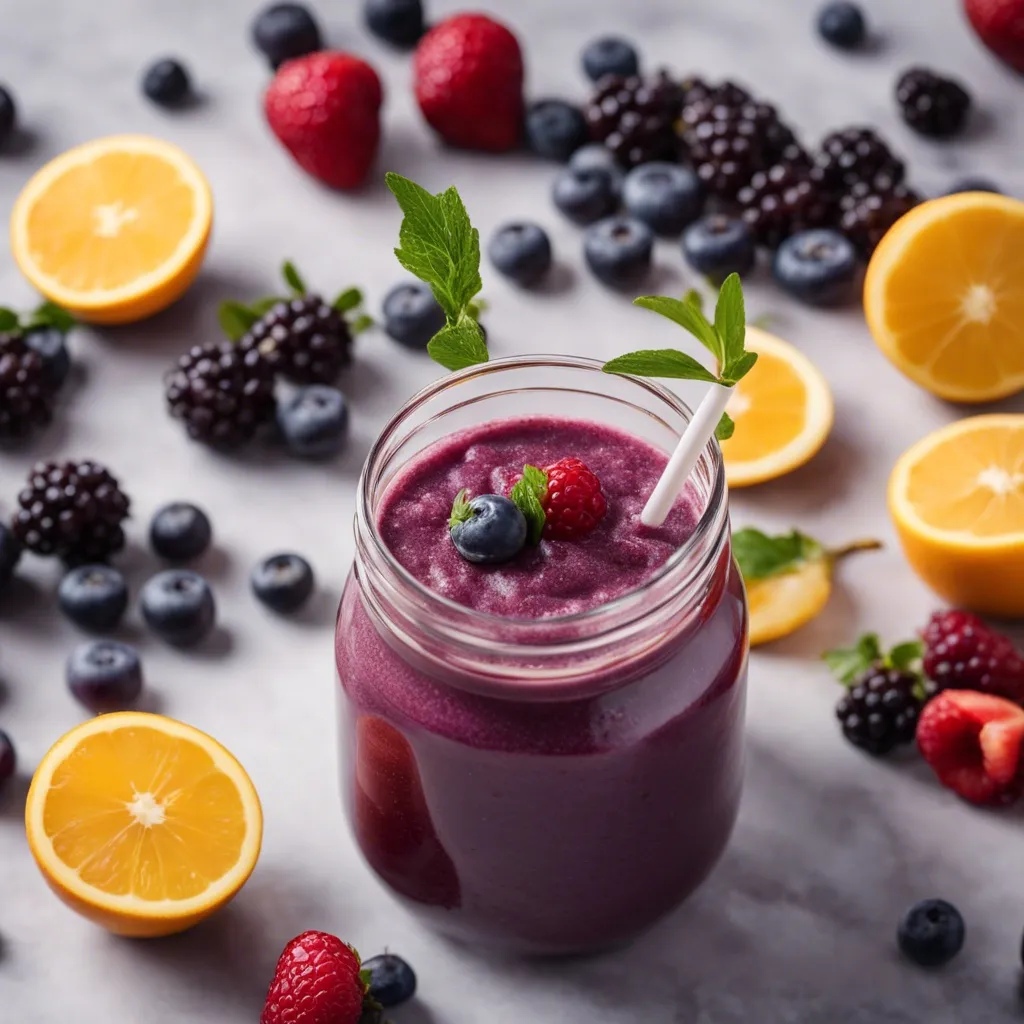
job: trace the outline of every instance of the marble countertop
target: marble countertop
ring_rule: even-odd
[[[337,799],[331,652],[332,617],[350,560],[354,486],[362,459],[385,418],[438,369],[371,333],[344,385],[353,400],[353,437],[345,455],[330,467],[306,466],[261,452],[226,460],[189,443],[162,410],[160,372],[186,344],[215,337],[218,300],[267,292],[285,255],[325,290],[359,283],[375,307],[399,273],[392,255],[399,215],[379,180],[356,197],[331,194],[303,175],[270,137],[258,110],[267,72],[247,42],[252,0],[7,0],[0,75],[16,93],[34,145],[0,160],[0,206],[8,207],[32,169],[72,144],[115,131],[148,131],[182,144],[209,174],[216,197],[216,233],[202,276],[183,301],[147,323],[73,337],[78,371],[57,423],[26,452],[0,454],[0,506],[7,513],[30,462],[41,456],[97,457],[114,469],[136,501],[126,570],[134,587],[155,567],[143,544],[147,517],[166,499],[193,499],[211,511],[218,543],[203,565],[218,591],[223,627],[217,643],[191,654],[174,653],[147,637],[134,617],[124,633],[141,645],[151,692],[147,706],[190,721],[219,737],[248,766],[264,802],[267,832],[261,861],[247,888],[226,911],[184,936],[145,943],[112,938],[71,914],[46,889],[27,851],[20,817],[29,774],[54,738],[83,718],[63,685],[63,658],[78,636],[54,611],[55,569],[27,559],[24,580],[0,607],[0,724],[17,742],[23,775],[0,797],[0,1021],[13,1023],[253,1024],[282,943],[306,927],[334,930],[367,952],[390,946],[416,965],[421,998],[393,1014],[396,1024],[521,1024],[526,1022],[684,1024],[983,1024],[1020,1018],[1018,952],[1024,917],[1022,817],[974,811],[937,786],[924,766],[863,758],[840,739],[831,711],[838,692],[816,659],[821,650],[871,628],[899,640],[921,623],[936,601],[905,567],[885,512],[884,481],[897,454],[926,432],[963,414],[914,388],[879,355],[858,312],[822,313],[797,308],[764,281],[750,284],[748,308],[802,348],[829,377],[837,403],[836,429],[821,455],[796,474],[733,498],[736,523],[801,528],[830,542],[876,534],[888,550],[850,563],[828,612],[807,630],[752,657],[748,780],[739,826],[720,868],[686,906],[625,951],[597,959],[545,964],[500,961],[434,939],[393,904],[362,864],[345,830]],[[875,123],[908,158],[913,183],[934,194],[963,173],[984,173],[1024,196],[1024,85],[995,63],[965,28],[956,0],[863,0],[880,35],[868,53],[843,58],[825,49],[811,31],[815,0],[494,0],[478,5],[505,17],[526,44],[530,95],[585,95],[576,55],[590,36],[615,29],[638,40],[648,65],[734,76],[776,102],[809,139],[849,123]],[[330,44],[368,56],[387,81],[382,169],[397,169],[434,188],[456,182],[484,236],[513,215],[534,217],[549,227],[559,262],[559,288],[524,297],[485,266],[486,321],[496,356],[539,347],[608,358],[662,328],[595,283],[582,268],[579,232],[559,218],[547,200],[552,168],[520,157],[493,158],[443,151],[420,120],[411,96],[409,61],[367,37],[353,2],[320,1]],[[897,71],[915,62],[935,63],[969,82],[982,110],[968,139],[943,147],[916,139],[897,119],[890,91]],[[957,902],[967,919],[967,948],[949,969],[932,975],[901,964],[893,945],[897,918],[912,901],[934,894]],[[291,547],[312,557],[323,585],[311,611],[295,622],[266,616],[247,594],[247,568],[261,555]],[[170,116],[147,105],[136,88],[142,66],[166,52],[186,59],[205,98],[198,108]],[[672,245],[658,249],[654,289],[676,293],[694,283]],[[9,255],[0,261],[0,297],[10,305],[33,300]],[[433,0],[434,18],[464,6],[454,0]]]

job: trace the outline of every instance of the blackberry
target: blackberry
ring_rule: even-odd
[[[195,440],[220,448],[236,448],[251,439],[261,425],[272,420],[275,412],[274,387],[274,371],[269,361],[255,348],[245,349],[228,341],[193,347],[182,357],[166,379],[165,390],[169,411],[174,418],[183,421],[190,436]]]
[[[243,353],[257,352],[276,372],[297,384],[334,384],[342,368],[351,361],[352,336],[344,316],[319,296],[311,294],[297,296],[277,303],[249,328],[238,344]]]
[[[12,531],[23,547],[43,556],[58,556],[72,564],[99,563],[124,547],[125,538],[121,523],[129,516],[130,502],[111,473],[103,466],[90,460],[60,463],[40,462],[32,469],[25,488],[18,496],[18,508],[12,519]]]
[[[831,133],[824,138],[815,159],[815,174],[826,188],[842,193],[860,182],[873,182],[880,188],[889,188],[902,183],[906,165],[892,153],[888,146],[871,128],[854,126]]]
[[[887,754],[897,746],[910,743],[914,740],[918,718],[925,702],[920,692],[920,680],[915,674],[877,664],[857,678],[848,693],[841,698],[836,707],[836,714],[842,726],[843,734],[849,742],[876,756]]]
[[[749,183],[738,192],[737,201],[742,210],[742,216],[759,244],[775,249],[784,239],[797,232],[829,224],[834,217],[835,205],[833,197],[814,179],[809,169],[801,164],[783,163],[755,173]]]
[[[918,133],[935,138],[946,138],[958,134],[966,123],[972,102],[970,94],[959,82],[939,75],[925,68],[915,67],[906,71],[897,81],[895,96],[905,122]]]
[[[592,138],[603,143],[614,154],[621,165],[628,168],[656,160],[674,161],[678,158],[680,146],[675,126],[682,107],[683,93],[679,85],[662,70],[650,78],[609,75],[601,80],[586,109],[585,114]]]
[[[21,335],[0,335],[0,441],[23,439],[36,429],[49,423],[52,418],[54,398],[57,390],[44,359],[29,346]]]
[[[868,259],[884,236],[896,221],[921,201],[921,197],[907,186],[901,184],[886,188],[880,188],[868,182],[860,182],[852,187],[839,201],[840,212],[839,229],[854,245],[863,259]]]

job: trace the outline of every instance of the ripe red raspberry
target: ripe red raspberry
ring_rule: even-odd
[[[1024,658],[1009,638],[995,631],[976,615],[962,610],[950,610],[934,614],[921,634],[926,647],[923,664],[926,675],[941,688],[971,689],[1006,697],[1018,703],[1024,703]]]
[[[594,529],[606,512],[607,506],[598,477],[578,458],[566,458],[546,468],[548,482],[546,498],[543,503],[546,519],[544,534],[546,538],[569,540],[577,539]]]
[[[259,1024],[358,1024],[363,1013],[367,987],[360,975],[361,965],[358,955],[352,948],[333,935],[318,931],[306,931],[290,941],[280,955]]]
[[[497,152],[513,149],[519,144],[524,117],[522,57],[517,37],[503,25],[481,14],[462,14],[441,22],[423,37],[414,56],[415,95],[426,120],[449,144],[470,149]]]
[[[324,51],[310,54],[284,63],[273,79],[264,97],[265,116],[273,132],[303,169],[329,186],[342,189],[356,188],[363,183],[376,155],[380,137],[379,111],[383,100],[382,83],[373,68],[363,60],[347,54]]]

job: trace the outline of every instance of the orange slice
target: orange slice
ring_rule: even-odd
[[[939,397],[958,402],[989,401],[1024,390],[1024,202],[995,194],[965,193],[936,199],[918,206],[898,221],[882,240],[869,263],[864,290],[864,308],[869,327],[882,352],[913,381]]]
[[[47,883],[69,906],[93,921],[118,934],[148,937],[171,934],[194,925],[233,898],[255,867],[262,836],[262,813],[257,795],[242,766],[219,743],[193,727],[159,715],[127,712],[98,716],[71,730],[50,749],[37,769],[26,802],[26,827],[30,848]]]
[[[22,272],[39,291],[83,320],[98,323],[119,323],[137,320],[161,310],[180,296],[198,273],[212,226],[212,199],[208,183],[195,163],[178,147],[148,136],[125,135],[103,138],[72,149],[50,162],[32,177],[16,201],[11,218],[11,249]]]
[[[950,602],[998,616],[1024,617],[1024,415],[984,415],[965,419],[932,433],[908,450],[898,461],[889,479],[888,505],[909,563],[925,582]]]
[[[802,353],[788,343],[755,327],[747,327],[746,347],[760,356],[754,367],[736,386],[726,410],[736,423],[733,437],[721,443],[728,484],[733,487],[743,487],[776,478],[806,463],[823,445],[832,427],[834,412],[830,389],[824,377]]]

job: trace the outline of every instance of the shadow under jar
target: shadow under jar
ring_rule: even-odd
[[[649,460],[655,476],[691,415],[670,391],[643,379],[606,376],[592,360],[540,356],[497,361],[445,377],[413,398],[388,424],[370,453],[359,485],[355,561],[339,609],[336,635],[342,783],[346,811],[362,854],[384,883],[429,924],[452,938],[530,954],[580,953],[620,945],[674,908],[701,883],[723,852],[735,821],[741,792],[748,617],[742,582],[731,556],[726,490],[719,448],[710,442],[673,514],[684,524],[679,540],[632,586],[631,546],[646,551],[637,514],[646,494],[629,495],[629,516],[612,509],[595,532],[579,542],[543,542],[519,568],[465,566],[455,569],[499,596],[537,586],[536,617],[468,607],[459,585],[418,570],[426,549],[449,555],[447,515],[454,493],[437,495],[433,505],[414,489],[438,467],[487,459],[511,437],[546,458],[555,450],[582,457],[604,479]],[[572,543],[600,545],[601,530],[629,530],[619,574],[614,543],[604,570],[557,576],[559,555]],[[591,594],[576,612],[547,614],[547,580]],[[412,507],[429,522],[404,535],[391,519]]]

